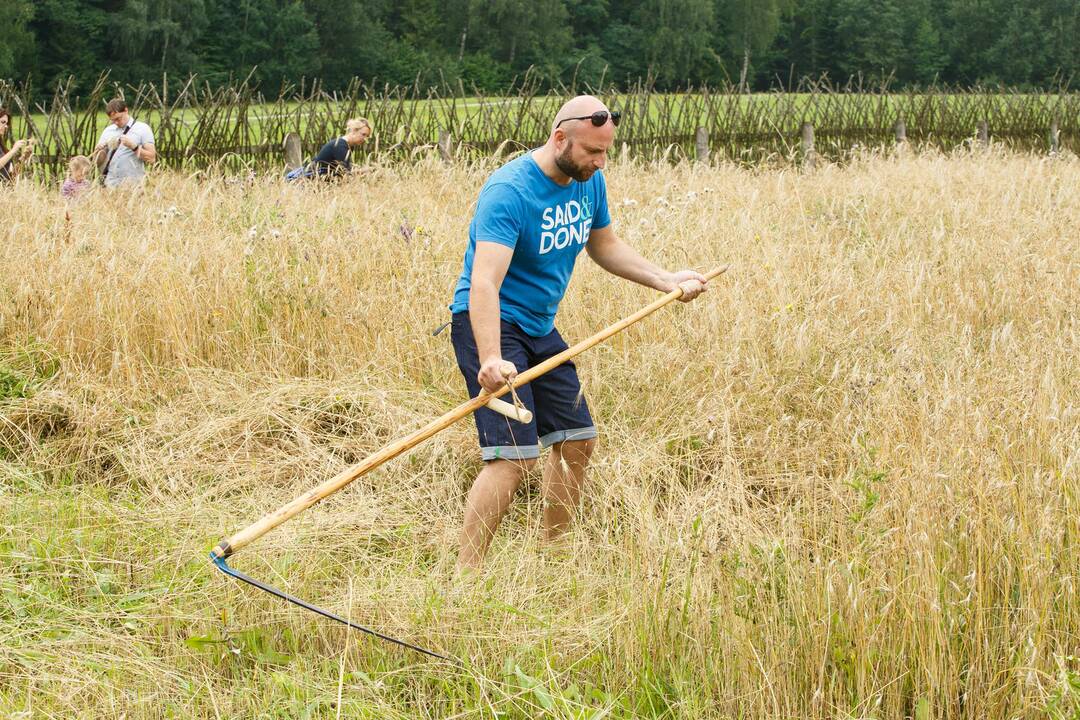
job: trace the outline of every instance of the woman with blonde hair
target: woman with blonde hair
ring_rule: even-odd
[[[89,178],[93,165],[89,157],[81,155],[75,155],[69,159],[68,168],[68,174],[62,185],[61,196],[68,200],[76,200],[91,188]]]
[[[324,178],[337,178],[352,171],[350,157],[352,149],[360,146],[370,137],[372,130],[369,121],[365,118],[355,118],[347,121],[345,134],[326,143],[312,161],[311,174]]]

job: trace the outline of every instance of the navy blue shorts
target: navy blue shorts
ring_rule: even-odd
[[[518,398],[534,415],[532,422],[524,424],[508,418],[485,407],[474,412],[483,460],[506,459],[529,459],[539,457],[540,445],[547,446],[567,440],[584,440],[596,437],[597,433],[581,389],[574,362],[568,361],[524,386],[515,386]],[[501,320],[501,351],[503,359],[513,363],[519,373],[542,362],[566,349],[567,345],[556,329],[542,338],[531,337],[516,325]],[[451,337],[459,367],[466,382],[470,398],[477,396],[481,389],[477,379],[480,363],[468,311],[452,315]],[[503,400],[512,401],[508,393]]]

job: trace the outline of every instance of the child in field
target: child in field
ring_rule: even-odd
[[[89,176],[92,164],[88,156],[76,155],[69,159],[68,174],[62,186],[61,193],[64,198],[70,200],[76,200],[90,188]]]

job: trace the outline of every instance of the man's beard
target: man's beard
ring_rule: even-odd
[[[568,141],[567,146],[563,153],[555,156],[555,163],[559,170],[571,178],[580,182],[586,181],[593,175],[594,170],[580,166],[571,159],[570,154],[573,146],[572,141]]]

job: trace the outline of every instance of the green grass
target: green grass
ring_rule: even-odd
[[[625,659],[610,658],[602,641],[563,670],[551,667],[561,631],[553,618],[554,607],[543,597],[521,605],[498,600],[500,583],[489,583],[470,594],[470,625],[477,634],[510,621],[529,628],[531,640],[502,655],[460,668],[426,659],[347,632],[302,611],[274,601],[217,573],[205,559],[210,546],[200,528],[233,522],[227,507],[199,506],[198,525],[185,519],[194,511],[176,504],[163,508],[144,493],[84,485],[64,477],[44,476],[9,465],[4,468],[0,544],[0,596],[3,600],[0,665],[9,679],[28,673],[29,685],[0,685],[0,711],[8,718],[64,705],[78,713],[79,699],[59,689],[35,685],[31,673],[51,666],[58,653],[68,658],[62,670],[74,684],[93,687],[95,708],[124,708],[130,717],[232,716],[254,706],[261,718],[345,717],[445,717],[457,714],[510,718],[551,717],[590,718],[669,717],[677,705],[683,718],[708,709],[708,698],[697,695],[686,669],[642,657],[643,665],[623,675]],[[363,572],[342,573],[345,568],[315,548],[276,559],[270,568],[256,558],[237,558],[233,563],[288,586],[304,582],[304,594],[315,597],[337,584],[366,583]],[[653,606],[654,617],[635,632],[672,642],[671,653],[687,642],[672,633],[685,606],[677,604],[674,618],[667,607]],[[440,589],[429,584],[410,610],[419,622],[437,622],[447,611]],[[401,537],[385,550],[387,562],[407,549],[408,537]],[[630,602],[627,587],[614,589],[611,601]],[[581,602],[580,592],[567,587],[567,600]],[[678,588],[670,599],[659,594],[652,602],[679,600]]]

